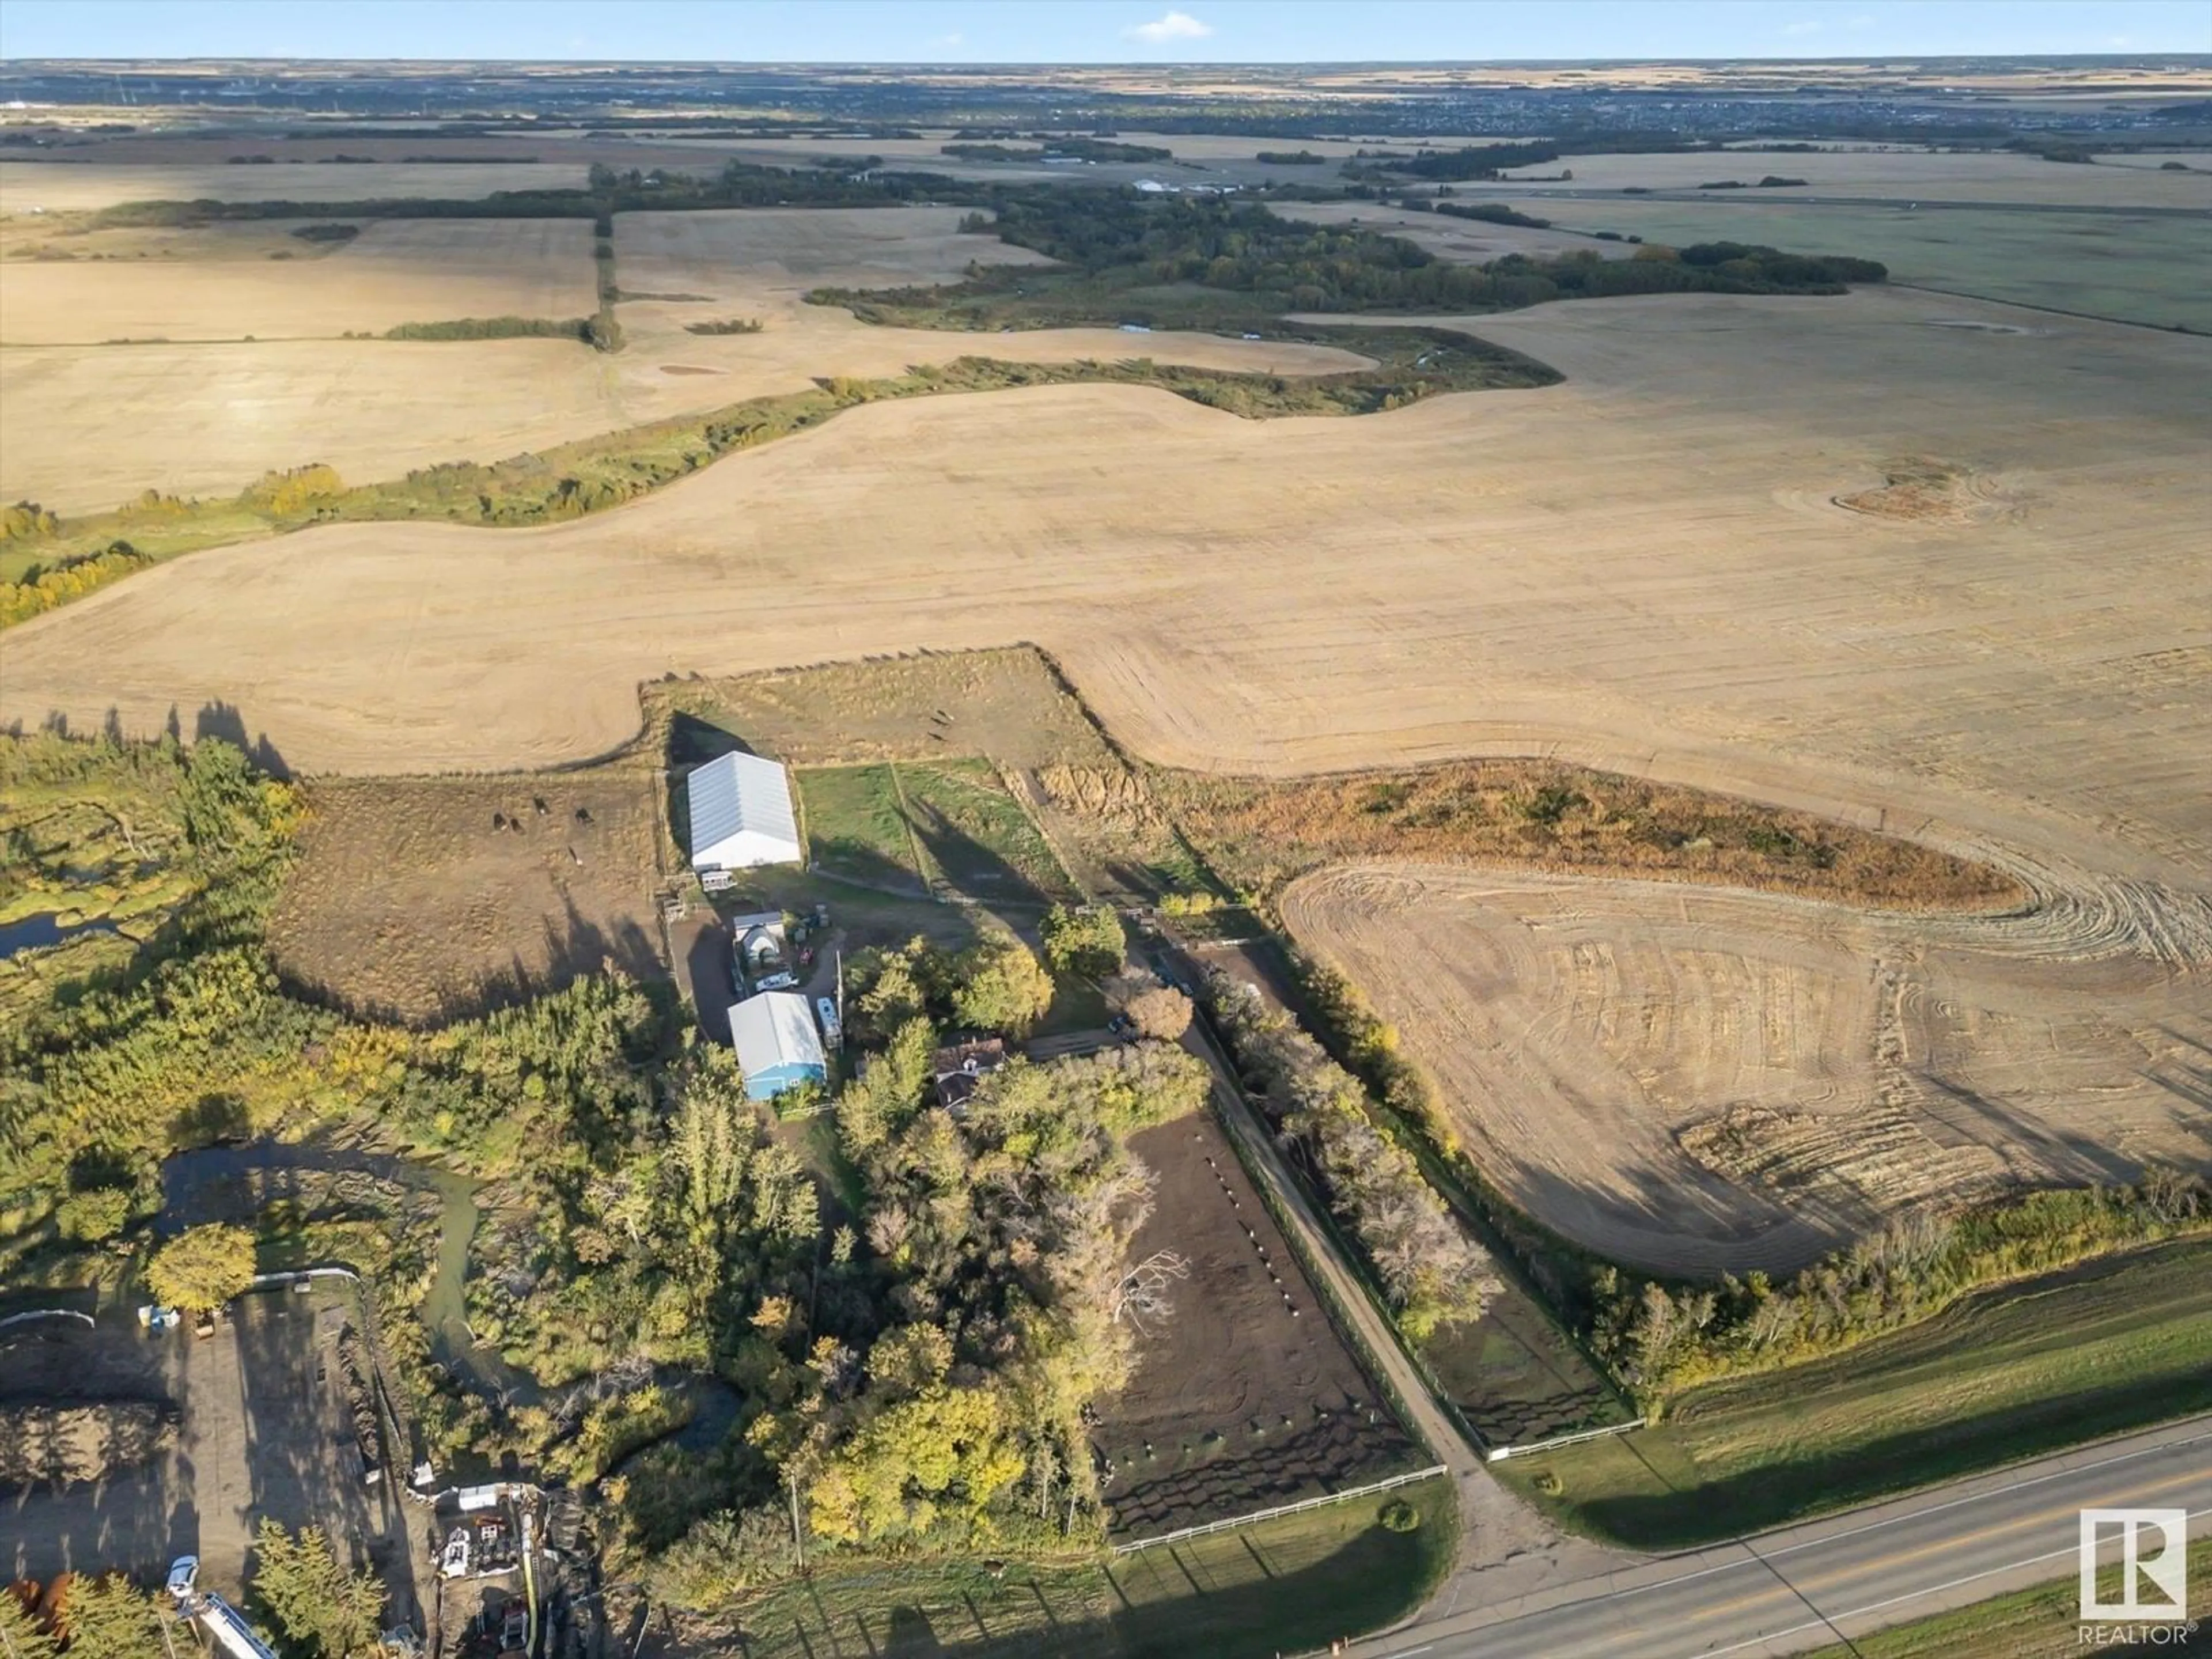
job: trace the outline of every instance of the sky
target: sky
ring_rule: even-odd
[[[1151,62],[1225,63],[2212,52],[2212,0],[0,0],[0,58],[218,57],[1036,64]]]

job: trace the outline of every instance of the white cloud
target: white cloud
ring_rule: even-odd
[[[957,47],[964,44],[964,36],[960,33],[956,31],[935,38],[929,43],[934,46],[943,48]]]
[[[1802,37],[1818,33],[1823,29],[1821,21],[1808,20],[1791,23],[1784,26],[1781,32],[1785,36]]]
[[[1152,45],[1177,40],[1202,39],[1213,33],[1213,27],[1188,14],[1171,9],[1158,20],[1136,26],[1126,32],[1128,36]]]

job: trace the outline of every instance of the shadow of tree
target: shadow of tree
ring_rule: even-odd
[[[216,699],[201,707],[194,719],[194,742],[214,738],[231,743],[246,755],[254,765],[274,777],[289,779],[293,775],[280,752],[266,734],[249,735],[246,721],[239,708]]]

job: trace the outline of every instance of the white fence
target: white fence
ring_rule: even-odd
[[[1486,1462],[1498,1462],[1514,1456],[1525,1456],[1612,1435],[1624,1433],[1646,1425],[1648,1419],[1640,1416],[1625,1423],[1568,1433],[1520,1446],[1493,1446],[1485,1452]]]
[[[1123,1555],[1249,1525],[1330,1504],[1373,1494],[1448,1473],[1446,1466],[1438,1464],[1338,1492],[1327,1494],[1233,1517],[1197,1525],[1152,1538],[1113,1547],[1114,1554]]]
[[[77,1310],[64,1309],[42,1309],[21,1312],[0,1319],[0,1328],[6,1328],[20,1323],[56,1318],[76,1320],[88,1326],[94,1326],[97,1323],[92,1316]]]

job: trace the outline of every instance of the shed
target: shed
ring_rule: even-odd
[[[688,780],[691,865],[698,872],[742,869],[757,866],[804,861],[787,769],[781,764],[757,756],[732,752],[695,768]]]
[[[827,1083],[827,1067],[821,1042],[806,997],[796,992],[766,992],[733,1004],[730,1010],[730,1024],[748,1098],[764,1101],[803,1082]]]

